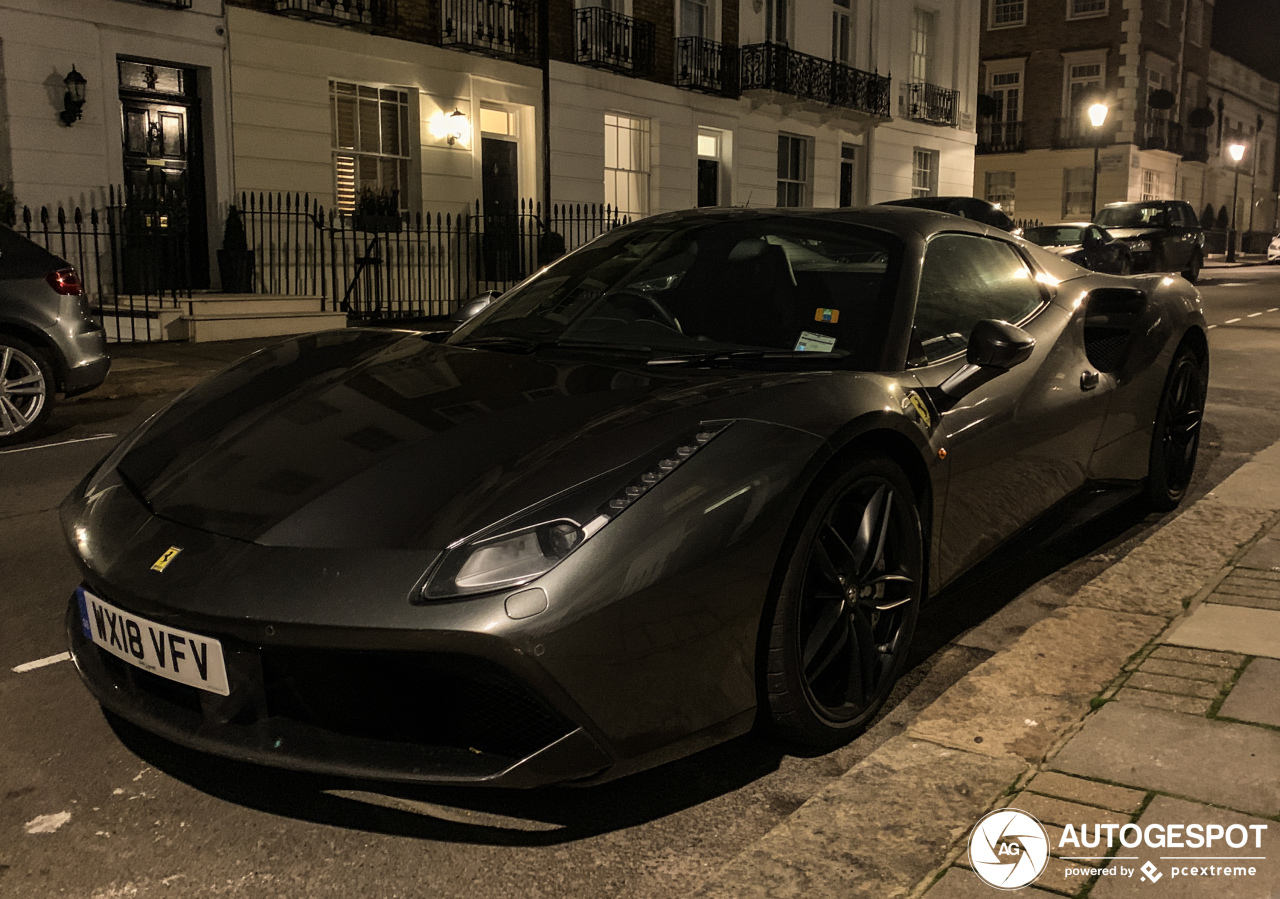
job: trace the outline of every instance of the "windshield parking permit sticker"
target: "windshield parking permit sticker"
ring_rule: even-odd
[[[795,351],[800,352],[805,351],[829,353],[835,348],[836,338],[803,330],[795,346]]]
[[[818,308],[815,312],[814,320],[818,322],[835,324],[839,321],[839,309],[823,308]]]

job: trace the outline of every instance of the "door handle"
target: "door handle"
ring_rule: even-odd
[[[1099,373],[1095,371],[1086,371],[1081,374],[1080,381],[1080,386],[1082,391],[1092,390],[1098,386],[1100,379]]]

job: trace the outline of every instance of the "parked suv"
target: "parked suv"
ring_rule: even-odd
[[[1128,244],[1134,272],[1180,272],[1189,282],[1196,282],[1202,269],[1205,253],[1205,235],[1190,204],[1184,201],[1162,200],[1109,204],[1099,211],[1094,220],[1114,237]]]
[[[103,329],[90,314],[77,271],[64,260],[0,224],[0,445],[16,442],[32,434],[50,415],[55,392],[73,395],[90,390],[103,382],[110,366]]]

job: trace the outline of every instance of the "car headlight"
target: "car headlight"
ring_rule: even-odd
[[[1135,240],[1128,243],[1131,252],[1150,252],[1152,248],[1150,242],[1145,240]]]
[[[420,596],[424,600],[440,600],[490,592],[523,585],[549,572],[727,428],[728,422],[705,423],[695,432],[643,458],[630,472],[610,473],[550,501],[450,546],[429,576]]]

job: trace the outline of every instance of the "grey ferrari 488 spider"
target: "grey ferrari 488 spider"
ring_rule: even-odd
[[[616,229],[533,276],[449,334],[359,328],[311,335],[260,352],[183,395],[118,445],[64,502],[61,518],[84,579],[68,606],[68,639],[82,678],[103,706],[144,728],[200,750],[287,768],[406,781],[524,786],[605,781],[765,726],[793,742],[825,748],[854,737],[880,709],[903,666],[921,603],[1058,503],[1100,486],[1143,492],[1156,509],[1178,504],[1192,476],[1209,369],[1205,326],[1197,291],[1179,277],[1120,278],[1090,272],[995,228],[936,212],[882,206],[863,210],[715,210],[662,215]]]

